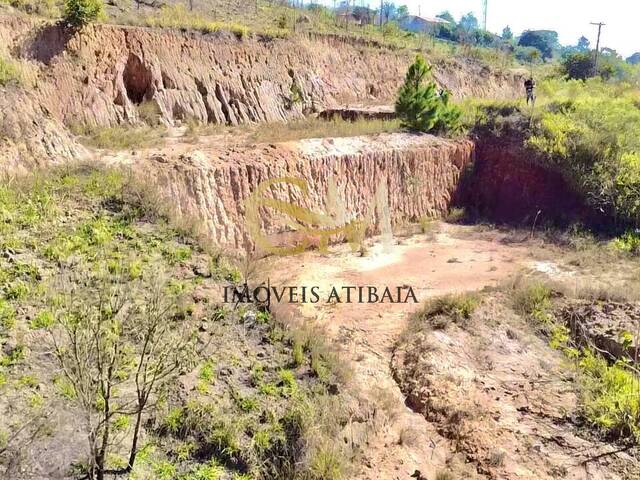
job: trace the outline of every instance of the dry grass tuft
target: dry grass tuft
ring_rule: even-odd
[[[425,304],[423,308],[414,315],[412,319],[413,330],[418,329],[426,322],[434,329],[441,330],[446,329],[452,322],[463,326],[470,320],[473,313],[479,305],[480,300],[476,294],[465,294],[452,294],[430,300]]]
[[[148,126],[138,127],[127,125],[120,125],[113,127],[102,127],[76,124],[70,126],[70,130],[76,135],[80,136],[81,142],[89,146],[102,149],[117,150],[122,150],[134,148],[141,148],[156,145],[161,142],[166,133],[166,127],[160,125],[153,127]]]
[[[257,126],[250,138],[254,143],[271,143],[291,141],[310,138],[347,137],[385,133],[391,133],[400,131],[400,121],[368,120],[359,120],[351,122],[340,119],[328,121],[312,118],[287,123],[278,123],[264,124]]]

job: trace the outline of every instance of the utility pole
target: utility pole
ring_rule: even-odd
[[[591,22],[591,25],[598,26],[598,30],[597,43],[595,53],[595,64],[594,68],[595,70],[595,75],[597,76],[599,72],[599,63],[600,43],[602,27],[606,25],[605,23],[599,22]]]
[[[485,31],[487,31],[487,27],[488,7],[488,0],[483,0],[483,27]]]

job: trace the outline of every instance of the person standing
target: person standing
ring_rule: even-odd
[[[534,91],[535,85],[536,85],[534,80],[531,77],[525,81],[524,84],[526,92],[527,104],[531,103],[535,103],[535,96]]]

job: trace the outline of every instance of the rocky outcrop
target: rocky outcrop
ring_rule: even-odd
[[[473,143],[466,141],[449,141],[426,135],[387,134],[374,137],[305,140],[299,142],[220,152],[196,150],[173,157],[152,153],[149,159],[135,164],[134,169],[144,173],[146,182],[152,176],[166,198],[179,215],[195,218],[217,245],[237,249],[252,247],[255,239],[249,234],[245,201],[261,182],[284,177],[304,179],[309,187],[306,193],[291,183],[272,186],[264,195],[320,213],[328,213],[328,192],[334,182],[338,196],[344,200],[344,222],[365,218],[372,210],[377,194],[388,199],[389,220],[393,226],[409,221],[416,221],[425,216],[435,217],[447,211],[463,167],[473,159]],[[291,230],[289,224],[292,219],[270,208],[260,208],[260,230],[276,242],[297,240],[278,235]],[[370,233],[380,231],[382,215],[376,207]]]

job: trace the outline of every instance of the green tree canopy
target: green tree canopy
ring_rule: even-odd
[[[402,6],[398,6],[396,11],[396,15],[398,18],[402,18],[409,15],[409,10],[407,6],[405,5],[400,5]]]
[[[593,75],[595,67],[594,58],[592,54],[588,52],[577,52],[567,56],[561,63],[561,67],[562,71],[567,78],[585,80]]]
[[[454,18],[452,14],[447,10],[448,11],[444,11],[437,15],[436,18],[439,18],[448,21],[453,24],[455,24],[456,23]]]
[[[498,39],[495,35],[487,31],[478,29],[473,32],[472,39],[475,44],[483,46],[488,47],[492,46],[496,44]]]
[[[640,52],[637,52],[635,53],[626,59],[626,62],[633,65],[637,65],[640,64]]]
[[[582,52],[586,52],[590,50],[590,41],[584,36],[582,36],[578,41],[576,48],[578,51]]]
[[[605,56],[607,56],[616,59],[622,59],[622,57],[615,49],[607,48],[609,47],[606,47],[602,48],[601,53]]]
[[[513,38],[513,33],[509,26],[507,26],[503,29],[501,37],[505,40],[512,40]]]
[[[548,59],[553,57],[554,50],[555,50],[559,47],[558,32],[547,30],[542,30],[534,31],[528,30],[523,33],[519,40],[518,46],[529,47],[536,47],[542,54],[543,59]]]
[[[386,22],[395,17],[397,10],[395,3],[387,1],[387,2],[382,3],[381,8],[381,18]]]
[[[375,18],[376,11],[367,7],[357,6],[353,10],[353,14],[355,18],[362,22],[363,24],[367,24],[372,23],[374,16]]]
[[[479,24],[478,20],[472,12],[469,12],[461,18],[459,24],[460,28],[469,33],[479,28]]]

